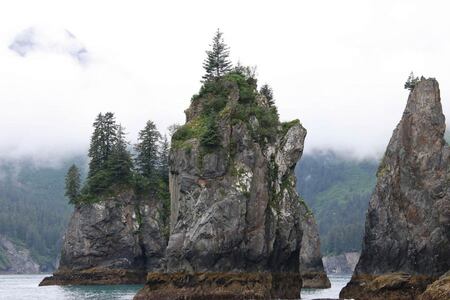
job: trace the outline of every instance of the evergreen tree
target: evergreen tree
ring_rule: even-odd
[[[127,149],[128,143],[125,138],[125,134],[122,126],[118,125],[117,129],[116,140],[115,144],[112,146],[111,153],[108,159],[108,171],[111,177],[112,183],[120,184],[129,183],[132,176],[133,164],[132,160],[131,155]]]
[[[169,156],[170,146],[166,135],[164,135],[164,136],[161,143],[159,154],[159,171],[162,180],[168,184],[169,168]]]
[[[413,72],[411,72],[407,80],[404,85],[404,88],[409,90],[412,91],[419,80],[419,78],[414,76]]]
[[[217,125],[215,121],[215,117],[211,116],[207,121],[207,126],[206,130],[200,139],[200,144],[205,147],[210,148],[217,147],[220,143],[220,139]]]
[[[202,77],[206,81],[219,78],[224,75],[228,72],[231,71],[232,65],[231,61],[229,59],[229,48],[224,42],[222,37],[223,33],[218,29],[213,39],[213,43],[209,46],[211,46],[211,50],[206,51],[207,57],[203,64],[206,74]]]
[[[116,123],[114,114],[108,111],[105,115],[99,114],[93,124],[94,130],[93,134],[91,138],[90,147],[88,155],[90,158],[89,168],[89,172],[88,177],[92,177],[98,172],[106,168],[106,164],[111,153],[113,146],[117,141],[117,132],[118,126]]]
[[[273,96],[273,91],[271,87],[267,84],[265,84],[261,87],[260,92],[261,94],[265,96],[267,100],[269,105],[272,106],[273,106],[275,102]]]
[[[81,186],[80,174],[79,170],[75,164],[73,164],[69,169],[66,175],[65,180],[65,194],[69,199],[69,203],[74,204],[77,202],[77,199],[80,193],[80,184]]]
[[[161,136],[157,129],[155,125],[152,121],[148,121],[144,129],[139,132],[138,143],[134,146],[137,153],[135,161],[137,169],[141,175],[147,178],[154,183],[157,178],[158,174],[159,153],[158,144],[161,138]]]

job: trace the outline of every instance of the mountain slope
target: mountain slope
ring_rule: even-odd
[[[314,213],[319,228],[322,252],[326,255],[360,250],[364,226],[365,215],[369,199],[375,183],[378,162],[374,160],[366,160],[360,161],[344,158],[331,151],[322,151],[312,154],[305,154],[296,168],[297,182],[297,189]]]
[[[57,167],[37,167],[32,161],[10,162],[3,162],[0,166],[0,234],[30,250],[32,258],[40,265],[40,271],[48,271],[54,269],[61,244],[61,239],[63,235],[72,209],[64,196],[64,177],[68,167],[75,160],[71,159]],[[78,162],[82,162],[82,159],[74,159]],[[6,270],[6,262],[2,262],[4,266]]]

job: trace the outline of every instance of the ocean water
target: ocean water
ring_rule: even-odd
[[[339,293],[344,286],[350,281],[352,275],[328,275],[331,283],[331,288],[327,289],[302,289],[301,294],[301,299],[305,299],[309,300],[314,299],[339,299]]]
[[[39,287],[38,285],[44,277],[50,275],[37,274],[39,275],[0,275],[0,300],[7,300],[80,300],[86,299],[93,300],[119,300],[131,299],[143,285],[127,285],[81,286],[49,286]]]
[[[94,300],[130,300],[142,286],[138,285],[95,286],[51,286],[39,287],[38,284],[46,275],[39,274],[37,275],[0,275],[0,300],[81,300],[85,299]],[[350,280],[350,276],[330,276],[330,280],[332,285],[330,289],[321,290],[313,289],[304,289],[301,294],[302,299],[337,298],[340,290]]]

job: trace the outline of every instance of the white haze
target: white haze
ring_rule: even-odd
[[[214,31],[219,27],[223,32],[234,62],[258,66],[259,83],[267,82],[273,87],[282,121],[299,118],[307,129],[306,152],[328,148],[357,157],[375,157],[382,153],[394,128],[401,116],[408,93],[402,86],[410,71],[439,79],[445,112],[449,113],[450,79],[450,22],[448,1],[253,1],[54,1],[0,1],[0,157],[4,159],[30,157],[40,161],[53,162],[61,158],[86,151],[91,133],[91,125],[98,112],[113,111],[129,133],[129,140],[135,141],[137,133],[148,119],[154,120],[162,132],[170,125],[184,122],[184,110],[188,107],[191,96],[198,91],[203,70],[202,62]],[[32,32],[34,45],[21,54],[9,48],[14,41]]]

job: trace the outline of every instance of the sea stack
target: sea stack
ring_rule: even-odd
[[[149,274],[148,283],[137,295],[135,299],[177,299],[176,295],[188,295],[186,299],[261,299],[278,298],[295,299],[299,297],[301,285],[300,258],[304,222],[302,213],[306,205],[296,192],[294,169],[302,153],[306,131],[298,120],[281,124],[275,106],[256,88],[256,79],[241,72],[232,72],[216,80],[205,82],[199,93],[192,98],[190,107],[186,111],[186,123],[173,134],[170,158],[171,229],[166,255],[166,274]],[[238,290],[246,291],[239,295]]]
[[[433,290],[421,295],[430,284],[450,269],[450,192],[449,188],[450,170],[450,149],[444,139],[445,127],[445,118],[442,111],[439,87],[437,80],[422,78],[415,86],[411,92],[401,120],[394,131],[377,174],[377,184],[369,204],[362,253],[350,283],[340,293],[341,298],[370,299],[448,299],[444,298],[432,298],[433,291],[440,290],[449,282],[441,277],[441,282],[431,286]]]
[[[147,272],[160,270],[166,244],[166,240],[162,233],[163,226],[160,214],[162,202],[151,197],[138,196],[133,189],[127,189],[114,196],[108,197],[96,203],[81,203],[76,205],[64,238],[59,268],[52,276],[44,279],[40,285],[82,285],[105,284],[136,284],[145,282]]]

